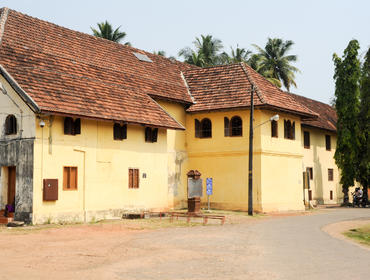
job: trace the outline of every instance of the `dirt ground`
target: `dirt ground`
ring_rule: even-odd
[[[322,228],[323,231],[338,239],[347,241],[362,248],[370,251],[370,247],[365,245],[363,245],[348,237],[343,234],[345,232],[351,229],[359,228],[364,226],[370,224],[370,220],[350,220],[348,221],[344,221],[337,223],[329,224]]]
[[[214,214],[227,214],[226,224],[222,227],[219,220],[211,221],[209,225],[203,226],[201,220],[194,220],[188,225],[184,219],[170,223],[168,218],[161,220],[155,218],[140,220],[123,220],[83,225],[52,225],[34,226],[23,228],[0,228],[0,279],[116,279],[126,279],[117,275],[117,267],[125,266],[130,272],[140,268],[142,262],[149,264],[160,254],[159,248],[148,248],[135,245],[142,238],[148,238],[151,232],[185,229],[185,233],[191,237],[191,227],[210,227],[223,229],[230,225],[241,224],[246,225],[286,216],[309,215],[313,212],[304,212],[279,214],[259,215],[250,218],[244,213],[218,212]],[[183,247],[176,248],[176,243],[163,248],[163,252],[168,251],[179,258],[189,259],[189,252],[185,252]],[[162,254],[160,258],[165,262],[166,256]],[[160,279],[159,275],[153,275],[153,279]]]

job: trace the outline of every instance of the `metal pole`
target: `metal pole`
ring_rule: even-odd
[[[253,216],[253,172],[253,121],[254,107],[253,100],[254,90],[254,86],[252,85],[251,91],[250,112],[250,118],[249,149],[249,166],[248,179],[249,177],[248,184],[248,215]]]

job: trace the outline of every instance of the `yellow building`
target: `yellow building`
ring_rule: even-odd
[[[254,210],[261,211],[303,210],[309,196],[318,203],[336,203],[341,199],[338,172],[332,157],[335,149],[335,118],[331,130],[316,123],[325,122],[322,112],[315,110],[316,106],[308,106],[305,100],[276,88],[247,65],[237,64],[202,69],[133,48],[71,30],[4,8],[0,10],[0,209],[14,205],[15,219],[36,223],[76,221],[87,221],[121,216],[126,211],[159,210],[187,207],[187,172],[192,169],[200,170],[203,178],[213,178],[213,194],[210,199],[213,208],[247,210],[250,96],[253,91],[255,109],[254,120],[254,174]],[[303,189],[303,172],[312,167],[313,177],[309,191]],[[330,135],[331,151],[325,149],[325,135]],[[310,149],[304,148],[304,138],[310,132]],[[328,169],[333,169],[332,180],[325,180]],[[280,116],[277,122],[270,120],[276,113]],[[327,104],[324,110],[334,111]]]

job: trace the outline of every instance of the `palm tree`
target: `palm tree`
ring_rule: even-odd
[[[213,38],[212,35],[201,35],[201,38],[196,37],[196,39],[193,43],[195,46],[195,50],[193,50],[188,47],[184,48],[180,50],[178,55],[184,57],[185,61],[190,64],[194,64],[202,67],[220,64],[221,60],[219,52],[223,48],[222,43],[219,39]]]
[[[278,38],[269,38],[264,49],[263,49],[257,45],[253,45],[258,51],[258,55],[257,64],[259,68],[258,72],[271,78],[281,81],[286,89],[289,91],[291,85],[298,87],[294,81],[295,77],[294,73],[299,72],[299,69],[289,63],[297,61],[297,55],[287,55],[293,44],[294,44],[292,40],[284,41]]]
[[[126,36],[126,33],[119,30],[122,27],[120,26],[113,31],[113,27],[112,26],[109,22],[106,21],[101,23],[97,23],[98,27],[99,30],[90,27],[93,32],[93,35],[97,37],[104,38],[118,43],[119,42]],[[125,45],[132,45],[128,42],[126,42]]]
[[[252,54],[250,58],[248,59],[247,64],[253,69],[264,77],[273,84],[278,87],[281,88],[282,85],[280,80],[276,78],[273,77],[273,72],[270,70],[264,68],[261,63],[262,59],[261,58],[258,54]]]
[[[231,53],[230,62],[234,63],[243,62],[248,62],[250,56],[252,52],[249,50],[244,49],[246,48],[239,48],[238,44],[237,47],[235,50],[231,47]]]

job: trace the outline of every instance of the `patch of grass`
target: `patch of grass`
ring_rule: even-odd
[[[348,231],[343,234],[348,237],[353,239],[358,242],[365,245],[370,246],[370,223],[360,228],[351,229]]]

